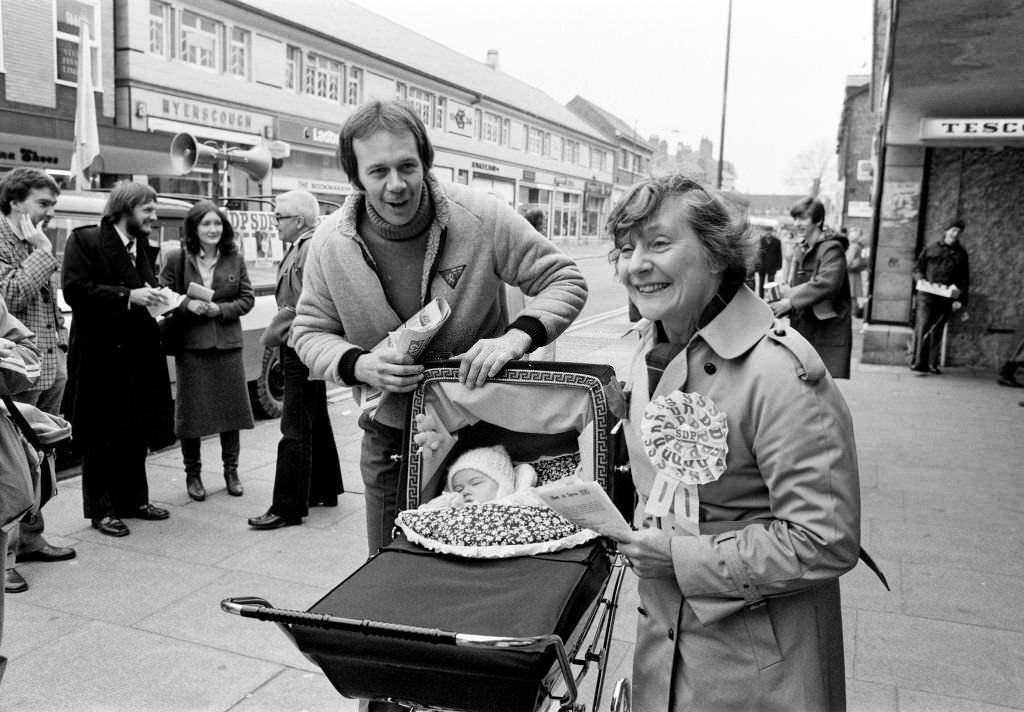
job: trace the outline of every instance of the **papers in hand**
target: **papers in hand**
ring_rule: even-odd
[[[556,482],[537,488],[533,491],[546,504],[567,519],[582,528],[595,531],[602,535],[617,539],[627,536],[630,531],[629,525],[599,483],[591,481],[582,481],[574,477],[574,481],[566,483]]]
[[[415,360],[422,356],[430,342],[450,316],[450,307],[444,298],[435,298],[405,322],[392,331],[371,350],[375,351],[393,349],[401,354],[407,354]],[[383,393],[379,390],[369,386],[360,386],[354,393],[361,408],[365,411],[374,409],[379,406]]]
[[[177,308],[183,300],[184,296],[175,292],[168,287],[164,286],[157,290],[165,299],[156,305],[148,306],[147,309],[151,316],[155,318],[167,313]]]
[[[944,285],[936,283],[923,279],[919,279],[916,283],[916,291],[928,293],[947,298],[955,299],[959,294],[959,289],[954,285]]]
[[[199,300],[206,302],[211,302],[214,294],[214,290],[196,282],[190,282],[188,286],[186,294],[188,298]]]

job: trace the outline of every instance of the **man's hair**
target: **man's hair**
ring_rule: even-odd
[[[647,178],[633,185],[611,212],[607,221],[607,229],[613,239],[614,249],[611,256],[616,257],[622,247],[633,242],[631,234],[653,216],[667,199],[680,199],[686,207],[686,216],[690,226],[705,248],[713,266],[722,270],[727,278],[745,278],[755,264],[760,247],[760,240],[750,229],[746,217],[741,213],[718,192],[703,186],[679,173]]]
[[[534,229],[540,232],[544,226],[545,214],[543,210],[539,208],[530,208],[523,213],[523,217],[529,222]]]
[[[48,174],[40,170],[32,168],[15,168],[4,175],[0,182],[0,211],[4,215],[10,215],[11,203],[24,201],[34,189],[49,189],[56,196],[60,194],[60,188],[54,179]]]
[[[305,225],[309,227],[315,227],[319,212],[319,203],[313,194],[306,190],[294,189],[276,197],[276,206],[279,212],[282,205],[287,206],[289,214],[303,216]]]
[[[432,168],[434,156],[434,150],[427,133],[427,129],[418,115],[405,103],[394,100],[385,101],[374,100],[358,106],[341,127],[338,154],[340,163],[350,182],[360,190],[365,190],[358,176],[358,164],[353,148],[353,140],[363,139],[382,131],[397,134],[408,133],[413,135],[424,174]]]
[[[962,232],[966,224],[963,220],[958,218],[954,220],[947,226],[946,231],[953,228],[957,228]]]
[[[141,183],[130,181],[120,181],[114,186],[109,195],[104,210],[104,217],[113,223],[120,220],[122,216],[131,215],[137,207],[144,204],[157,201],[157,192],[151,187]]]
[[[191,253],[196,254],[200,252],[200,241],[198,229],[200,223],[208,213],[213,212],[219,216],[222,224],[222,231],[217,250],[223,255],[234,254],[237,250],[234,230],[226,213],[211,201],[200,201],[189,210],[184,220],[184,242],[186,250]]]
[[[796,219],[805,217],[810,219],[811,223],[820,227],[823,226],[825,215],[825,208],[822,202],[810,196],[797,201],[791,207],[789,212],[792,218]]]

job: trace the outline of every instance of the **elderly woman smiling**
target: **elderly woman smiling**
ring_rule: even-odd
[[[619,547],[639,577],[640,613],[634,665],[634,708],[643,712],[671,710],[835,710],[845,708],[843,644],[838,577],[856,564],[859,550],[859,486],[852,422],[844,401],[816,352],[798,333],[776,321],[770,308],[743,285],[759,245],[743,220],[720,195],[678,174],[636,183],[608,217],[616,272],[644,319],[635,326],[641,336],[631,369],[625,432],[639,500],[634,522],[640,530],[620,540]],[[644,420],[659,412],[665,397],[688,399],[724,420],[724,465],[697,483],[660,459],[643,436]]]

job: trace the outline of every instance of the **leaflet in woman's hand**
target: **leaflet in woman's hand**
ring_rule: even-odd
[[[187,296],[192,299],[196,299],[206,302],[211,302],[214,295],[214,290],[196,282],[190,282],[187,289]]]
[[[583,482],[576,480],[569,483],[555,482],[535,489],[535,493],[550,507],[567,519],[582,528],[595,531],[602,535],[617,539],[629,534],[631,528],[601,485],[595,481]]]

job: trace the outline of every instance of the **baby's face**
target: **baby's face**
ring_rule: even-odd
[[[464,469],[456,473],[452,478],[452,485],[453,491],[462,495],[464,503],[479,503],[491,501],[497,496],[498,484],[493,478],[475,469]]]

